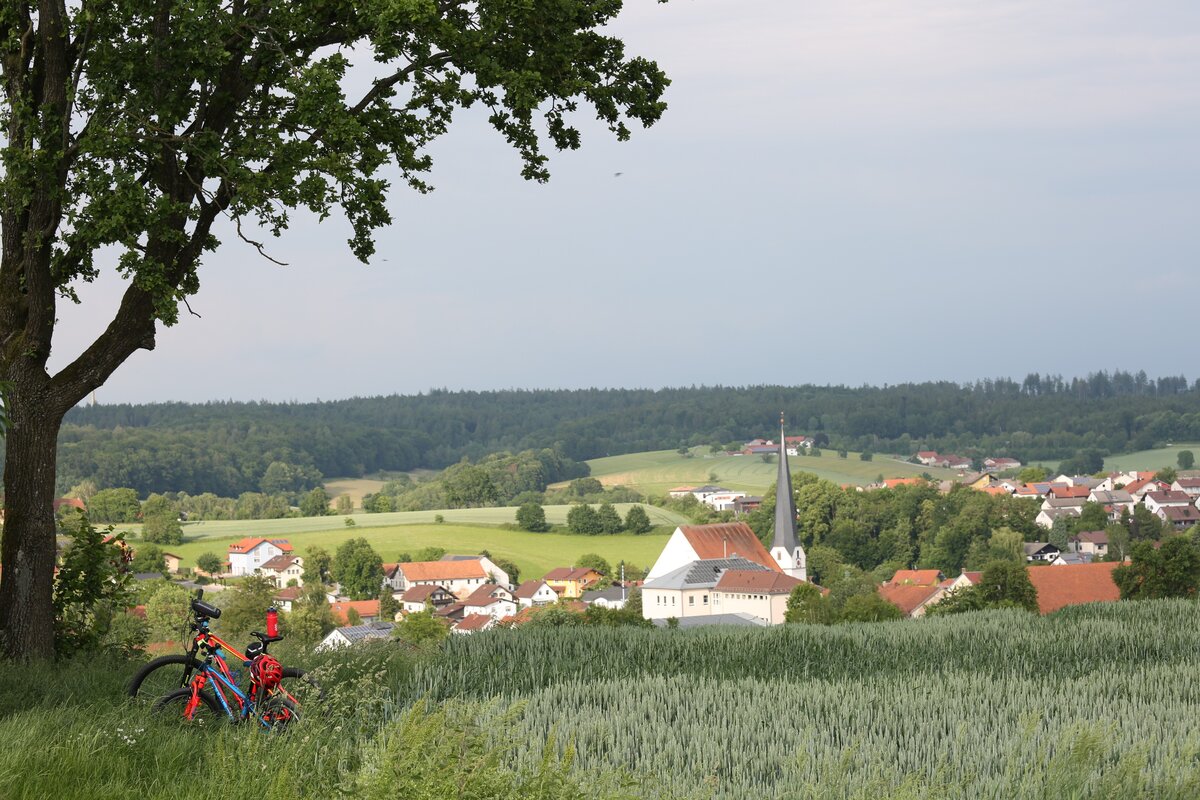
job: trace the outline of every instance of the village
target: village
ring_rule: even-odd
[[[769,550],[744,521],[678,526],[642,580],[629,580],[584,566],[560,566],[535,579],[514,583],[507,572],[486,555],[446,555],[438,560],[383,564],[383,591],[390,593],[399,609],[389,618],[381,612],[381,600],[352,600],[340,594],[337,584],[327,587],[326,597],[339,624],[316,648],[322,650],[391,637],[395,625],[411,614],[427,612],[456,635],[468,635],[498,627],[523,625],[549,605],[579,614],[589,607],[624,609],[636,593],[642,617],[657,626],[692,627],[711,625],[766,626],[783,624],[792,592],[809,580],[806,555],[796,532],[796,513],[788,459],[808,437],[781,437],[782,446],[761,439],[748,445],[778,456],[773,539]],[[1140,504],[1173,528],[1189,527],[1199,515],[1200,478],[1178,478],[1170,485],[1148,473],[1114,473],[1103,479],[1065,475],[1032,484],[993,475],[1014,465],[999,458],[961,484],[974,490],[1042,500],[1037,524],[1050,529],[1056,519],[1081,514],[1086,502],[1099,504],[1113,521]],[[1121,597],[1111,573],[1121,562],[1105,560],[1110,542],[1104,530],[1073,533],[1064,549],[1047,542],[1026,542],[1023,546],[1029,577],[1037,591],[1039,612],[1046,614],[1068,605],[1116,601]],[[260,575],[276,584],[275,604],[287,612],[303,593],[304,560],[285,539],[248,538],[230,545],[227,566],[229,577]],[[878,596],[909,618],[916,618],[962,589],[979,584],[983,573],[967,569],[952,577],[935,569],[900,569],[876,588]],[[715,509],[744,513],[760,506],[762,498],[708,485],[674,489],[672,496],[690,495]],[[890,488],[925,479],[896,479],[864,489]]]

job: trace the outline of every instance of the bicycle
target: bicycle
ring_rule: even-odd
[[[302,669],[282,666],[267,652],[270,643],[281,640],[282,636],[257,632],[250,634],[257,639],[242,653],[210,631],[209,620],[220,618],[221,610],[202,601],[202,589],[190,603],[194,617],[189,628],[194,635],[187,653],[160,657],[146,664],[130,681],[128,692],[133,700],[147,699],[160,711],[182,704],[184,716],[189,720],[213,711],[237,721],[247,719],[252,713],[269,726],[295,720],[305,704],[320,700],[322,693],[318,683]],[[242,670],[230,668],[231,661],[249,669],[251,681],[247,692],[238,688]]]

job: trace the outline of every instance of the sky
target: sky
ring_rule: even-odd
[[[585,124],[582,149],[552,156],[548,185],[523,181],[517,156],[476,112],[464,113],[433,148],[432,195],[396,186],[389,199],[394,225],[377,233],[378,255],[365,266],[348,253],[346,221],[296,216],[292,229],[268,247],[279,267],[230,237],[201,267],[201,288],[175,327],[160,330],[156,350],[135,353],[95,395],[98,403],[222,400],[310,401],[430,390],[777,384],[881,384],[1120,369],[1190,375],[1200,281],[1200,6],[1195,0],[741,0],[629,0],[613,29],[632,53],[657,60],[672,80],[662,121],[621,144],[595,124]],[[109,321],[124,285],[112,273],[80,289],[82,305],[62,304],[50,370],[68,364]]]

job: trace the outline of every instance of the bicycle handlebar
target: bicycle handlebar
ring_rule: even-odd
[[[191,608],[197,615],[213,619],[218,619],[221,615],[221,609],[197,599],[191,601]]]

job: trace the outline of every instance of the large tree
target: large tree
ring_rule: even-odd
[[[174,324],[199,284],[199,267],[223,235],[235,233],[250,242],[256,226],[277,235],[287,227],[291,210],[305,208],[323,217],[340,207],[353,227],[349,247],[364,262],[373,254],[372,231],[391,222],[385,204],[390,164],[411,187],[426,192],[427,145],[446,130],[456,109],[479,105],[489,110],[488,122],[520,153],[526,179],[547,179],[543,138],[561,150],[581,144],[572,116],[587,105],[619,139],[628,137],[627,119],[651,125],[662,114],[666,77],[652,61],[627,57],[621,42],[598,31],[620,11],[621,0],[295,0],[284,2],[134,0],[124,3],[13,2],[0,3],[0,67],[5,95],[0,187],[0,368],[9,420],[4,472],[5,524],[0,589],[0,645],[8,655],[37,659],[53,655],[53,611],[55,443],[63,415],[139,349],[154,349],[157,326]],[[99,275],[101,251],[111,252],[128,286],[112,319],[95,341],[55,375],[47,371],[60,299],[76,300],[74,287]],[[351,66],[375,69],[375,79],[355,93]]]

